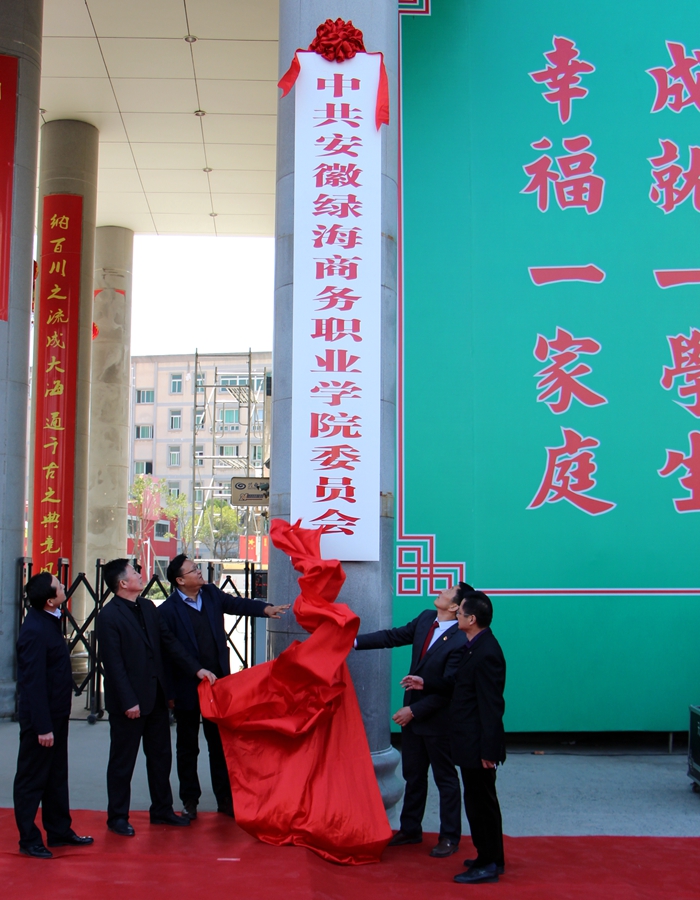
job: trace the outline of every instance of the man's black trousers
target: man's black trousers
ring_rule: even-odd
[[[131,780],[141,740],[146,758],[147,774],[151,803],[150,810],[151,816],[160,817],[173,811],[173,799],[169,779],[172,761],[172,755],[168,708],[162,691],[159,687],[153,712],[132,720],[124,714],[110,713],[110,753],[107,771],[108,823],[120,818],[129,818]]]
[[[458,843],[461,835],[461,803],[459,779],[454,765],[451,760],[449,736],[416,735],[410,725],[402,729],[402,771],[406,784],[403,806],[400,819],[401,832],[413,836],[422,834],[422,823],[428,792],[428,772],[430,767],[439,793],[440,813],[440,839],[446,838]]]
[[[477,851],[477,866],[481,867],[494,863],[500,866],[504,865],[504,855],[501,813],[496,791],[496,769],[460,767],[464,788],[464,799],[465,809],[470,828],[472,841]]]
[[[67,716],[53,723],[54,744],[51,748],[39,745],[37,733],[28,722],[20,722],[20,739],[16,774],[13,795],[15,816],[20,837],[20,847],[26,848],[43,843],[41,832],[34,822],[40,802],[42,807],[42,823],[49,839],[57,840],[71,834],[71,818],[69,810],[68,771],[68,757],[67,753],[69,720]]]
[[[200,709],[186,710],[176,708],[174,712],[177,727],[176,758],[180,797],[183,803],[192,802],[197,803],[202,793],[197,770],[199,749]],[[203,728],[208,747],[212,787],[219,809],[227,811],[232,807],[232,796],[228,771],[218,726],[213,721],[203,718]]]

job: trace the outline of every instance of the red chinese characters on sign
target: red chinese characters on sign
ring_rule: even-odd
[[[588,136],[581,135],[575,137],[562,139],[564,150],[570,151],[567,155],[557,156],[556,161],[549,155],[544,153],[530,164],[523,166],[525,173],[530,176],[530,181],[520,193],[535,193],[537,197],[537,207],[542,212],[546,212],[549,206],[550,185],[554,186],[555,199],[561,209],[574,208],[584,208],[588,214],[597,212],[602,205],[605,183],[605,179],[595,174],[593,168],[597,156],[587,151],[592,142]],[[535,150],[550,150],[553,144],[546,136],[531,145]]]
[[[554,503],[565,500],[590,515],[598,515],[608,512],[617,504],[591,496],[589,492],[597,485],[593,476],[597,468],[592,451],[600,445],[599,441],[592,437],[584,437],[573,429],[561,427],[564,443],[560,446],[547,448],[547,462],[544,475],[539,489],[527,509],[535,509],[547,503]]]
[[[687,56],[685,46],[681,43],[666,41],[666,45],[673,64],[667,68],[657,67],[646,70],[656,83],[656,93],[651,112],[655,113],[667,107],[678,114],[686,107],[693,105],[700,111],[700,73],[694,70],[700,69],[700,49],[692,50],[692,56]]]
[[[36,407],[33,484],[33,528],[32,557],[35,571],[46,570],[56,574],[59,557],[70,558],[72,543],[74,461],[82,227],[82,196],[62,194],[45,196],[42,214],[42,237],[38,309],[35,326],[38,330],[38,347],[34,380]]]
[[[651,200],[667,213],[671,212],[692,195],[694,208],[700,212],[700,147],[689,146],[689,165],[685,171],[679,163],[679,148],[672,140],[659,140],[663,152],[657,157],[648,158],[652,168],[651,174],[653,181],[649,196]]]
[[[685,468],[687,474],[679,479],[681,485],[690,492],[690,496],[674,499],[673,503],[678,513],[682,513],[700,511],[700,432],[694,431],[689,434],[690,455],[685,456],[683,452],[675,450],[667,450],[667,457],[665,465],[659,471],[659,475],[663,477],[669,476],[681,468]]]
[[[581,86],[581,75],[595,72],[595,66],[579,58],[579,52],[574,41],[564,37],[553,36],[553,50],[543,53],[548,63],[543,70],[529,73],[531,78],[537,83],[546,85],[549,89],[543,96],[547,102],[558,105],[559,117],[562,123],[568,122],[571,116],[571,107],[573,100],[583,98],[588,94],[588,90]]]
[[[9,279],[11,252],[12,226],[12,212],[16,122],[18,66],[18,57],[1,55],[0,60],[0,320],[8,321],[9,309]]]
[[[696,417],[700,417],[700,331],[692,327],[689,335],[680,334],[667,337],[672,357],[672,365],[663,367],[661,384],[666,390],[670,390],[678,379],[683,379],[678,389],[679,396],[683,398],[692,398],[692,403],[678,403]]]
[[[541,380],[536,384],[539,391],[538,402],[545,402],[553,413],[558,414],[565,412],[570,408],[573,398],[586,406],[593,407],[607,403],[607,399],[580,382],[580,378],[591,373],[592,369],[585,363],[579,361],[580,354],[597,354],[602,346],[592,338],[576,338],[564,329],[557,327],[555,337],[550,340],[539,334],[533,352],[536,359],[541,362],[549,361],[549,365],[539,370],[535,375]]]

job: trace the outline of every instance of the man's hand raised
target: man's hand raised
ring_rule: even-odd
[[[269,618],[280,618],[281,614],[285,612],[290,608],[290,603],[285,605],[276,606],[272,605],[267,605],[265,609],[265,615]]]

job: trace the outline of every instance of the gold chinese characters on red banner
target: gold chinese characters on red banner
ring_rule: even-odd
[[[74,465],[82,231],[82,196],[56,193],[44,198],[42,214],[42,235],[38,300],[35,324],[38,336],[34,389],[36,397],[36,413],[33,482],[34,495],[33,504],[32,557],[35,571],[45,570],[58,575],[57,560],[71,557],[73,511]]]

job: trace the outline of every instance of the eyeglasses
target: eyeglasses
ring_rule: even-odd
[[[196,566],[185,572],[181,571],[180,576],[185,576],[196,572],[200,572],[200,570],[198,566]]]

